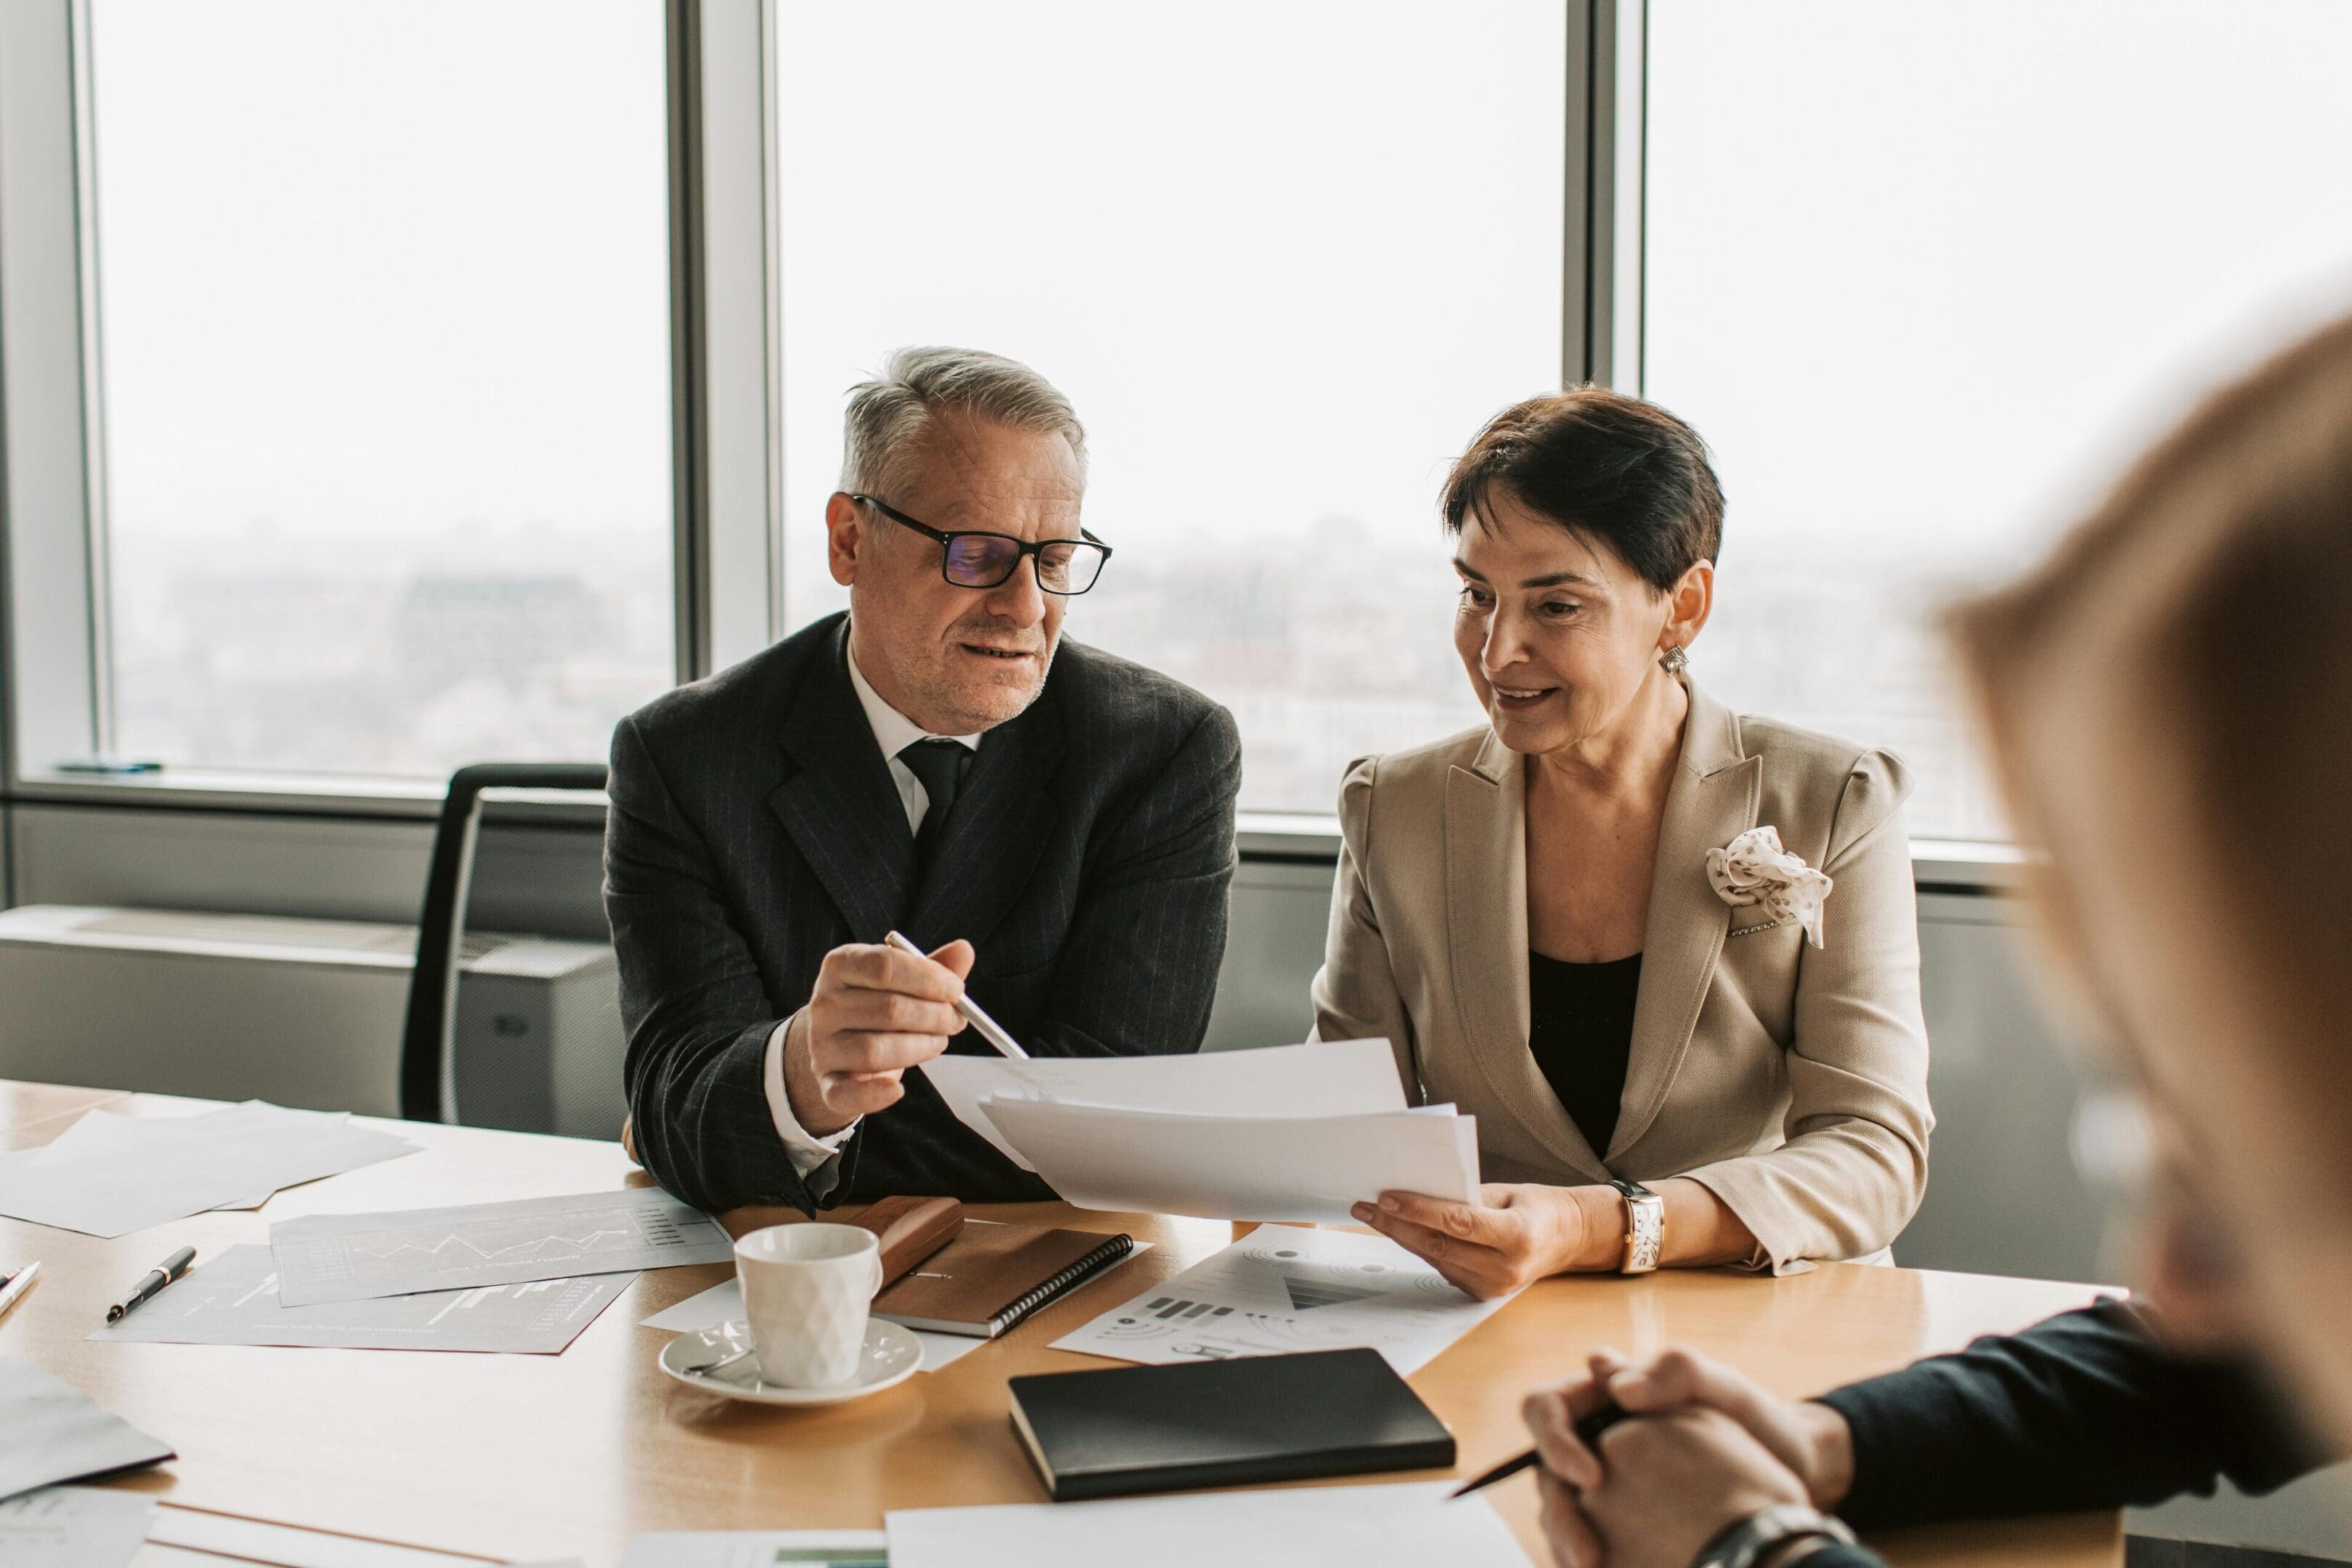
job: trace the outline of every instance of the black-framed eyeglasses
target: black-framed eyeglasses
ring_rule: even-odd
[[[957,586],[979,589],[994,588],[1011,578],[1024,557],[1034,556],[1039,586],[1045,592],[1068,597],[1085,594],[1095,585],[1112,549],[1081,527],[1082,539],[1028,542],[996,532],[935,530],[869,495],[851,491],[850,499],[942,545],[941,569],[944,580]]]

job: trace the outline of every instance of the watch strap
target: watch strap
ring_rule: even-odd
[[[1842,1521],[1803,1504],[1782,1504],[1767,1508],[1727,1525],[1703,1548],[1694,1562],[1693,1568],[1754,1568],[1758,1563],[1792,1542],[1811,1539],[1843,1544],[1853,1544],[1854,1534]]]

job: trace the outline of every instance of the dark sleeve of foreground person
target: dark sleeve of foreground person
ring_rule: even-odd
[[[2330,1458],[2294,1426],[2262,1380],[2243,1363],[2186,1358],[2158,1345],[2126,1302],[2108,1300],[2049,1320],[2016,1335],[1980,1339],[1958,1354],[1938,1357],[1822,1395],[1852,1426],[1855,1461],[1854,1484],[1837,1511],[1858,1529],[1874,1529],[1963,1519],[2109,1509],[2150,1504],[2188,1491],[2209,1496],[2223,1477],[2251,1494],[2271,1491]],[[1841,1559],[1824,1552],[1814,1560],[1832,1568]]]

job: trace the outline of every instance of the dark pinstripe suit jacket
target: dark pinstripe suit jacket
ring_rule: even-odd
[[[619,723],[613,744],[604,884],[628,1037],[625,1070],[637,1154],[667,1189],[709,1211],[760,1201],[819,1205],[785,1155],[762,1090],[763,1051],[774,1026],[808,1000],[824,953],[845,942],[877,942],[894,925],[927,950],[961,937],[978,948],[970,994],[1036,1056],[1176,1054],[1199,1048],[1224,946],[1240,760],[1237,730],[1225,710],[1172,679],[1064,638],[1038,700],[984,738],[927,875],[919,879],[902,804],[845,672],[846,616],[836,614],[727,671],[668,693]],[[860,1124],[823,1205],[905,1192],[1003,1201],[1052,1195],[953,1117],[920,1072],[910,1072],[902,1101]],[[985,1053],[989,1048],[967,1029],[950,1049]]]

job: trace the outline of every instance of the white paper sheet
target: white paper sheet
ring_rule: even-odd
[[[743,1321],[747,1320],[740,1278],[729,1279],[640,1321],[641,1326],[677,1332],[716,1327],[729,1321]],[[909,1329],[922,1346],[921,1371],[935,1372],[991,1342],[976,1338]]]
[[[1226,1248],[1053,1342],[1053,1348],[1150,1364],[1360,1347],[1375,1348],[1403,1375],[1419,1369],[1505,1305],[1508,1298],[1480,1301],[1457,1289],[1427,1264],[1383,1236],[1265,1225]]]
[[[555,1354],[566,1348],[636,1277],[633,1274],[607,1274],[291,1308],[280,1306],[271,1250],[264,1245],[232,1247],[201,1264],[118,1323],[101,1325],[86,1337],[93,1341]]]
[[[656,1187],[420,1210],[306,1216],[276,1224],[269,1229],[282,1304],[294,1307],[414,1293],[731,1260],[733,1239],[711,1219]]]
[[[0,1500],[48,1484],[101,1475],[172,1458],[173,1449],[98,1405],[84,1394],[27,1361],[0,1355]]]
[[[132,1558],[144,1541],[156,1507],[151,1497],[105,1489],[51,1486],[0,1502],[0,1568],[120,1568]]]
[[[1008,1140],[1026,1152],[1035,1170],[1066,1202],[1097,1210],[1152,1212],[1234,1220],[1350,1223],[1350,1206],[1392,1188],[1468,1203],[1479,1191],[1475,1121],[1446,1106],[1349,1116],[1173,1115],[1046,1101],[993,1100],[987,1108]]]
[[[242,1568],[254,1564],[273,1564],[289,1568],[484,1568],[482,1559],[178,1507],[165,1500],[157,1510],[143,1550],[132,1561],[132,1568]]]
[[[921,1068],[956,1116],[1025,1169],[1034,1169],[997,1129],[981,1102],[989,1099],[1040,1100],[1171,1113],[1213,1115],[1327,1116],[1402,1110],[1407,1105],[1391,1047],[1386,1040],[1351,1040],[1197,1055],[1013,1060],[990,1056],[942,1056]]]
[[[1420,1484],[1236,1491],[1067,1503],[900,1510],[886,1515],[889,1568],[1040,1568],[1041,1564],[1112,1563],[1136,1568],[1530,1568],[1511,1531],[1479,1496],[1447,1503],[1451,1482]]]
[[[414,1152],[417,1145],[387,1132],[351,1126],[342,1115],[295,1110],[256,1101],[186,1117],[134,1118],[92,1110],[47,1146],[0,1156],[0,1215],[110,1238]]]
[[[631,1538],[622,1560],[622,1568],[772,1568],[776,1565],[792,1565],[795,1568],[887,1568],[887,1539],[883,1531],[729,1531],[643,1532]]]

